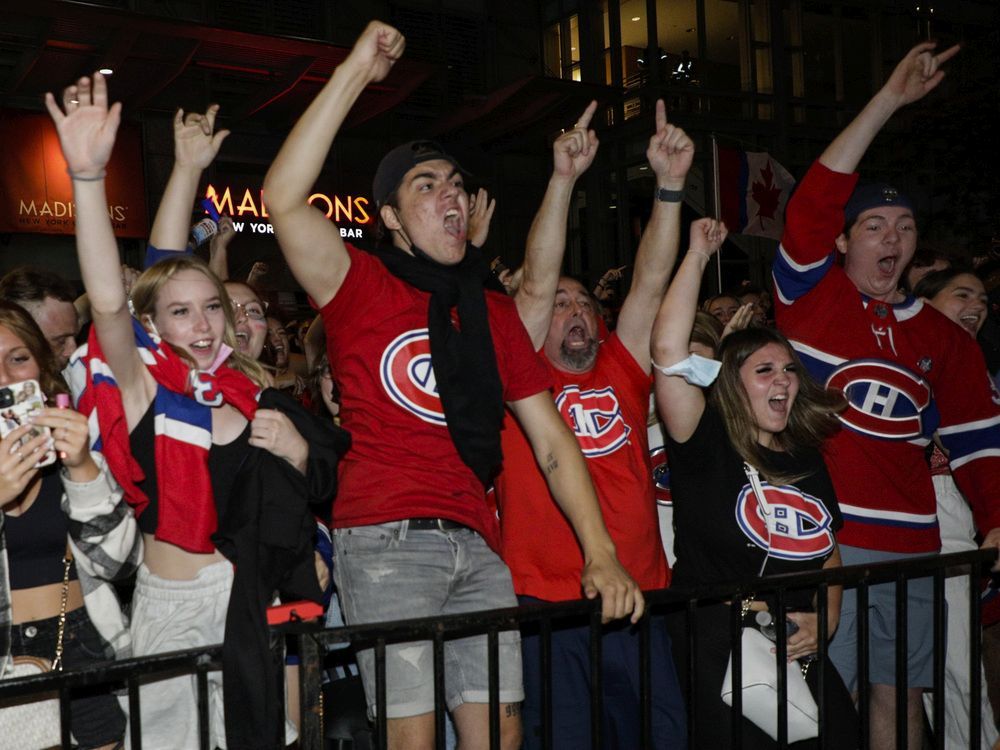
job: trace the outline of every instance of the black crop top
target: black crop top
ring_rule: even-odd
[[[139,530],[146,534],[155,534],[158,523],[158,493],[154,443],[154,405],[151,403],[145,414],[129,435],[131,452],[144,473],[145,479],[137,485],[149,497],[149,504],[137,519]],[[249,450],[250,423],[236,439],[224,445],[212,444],[208,459],[208,467],[218,518],[223,517],[231,490],[237,474]]]
[[[68,521],[60,506],[63,490],[58,468],[54,466],[43,471],[42,482],[38,497],[25,512],[17,516],[5,514],[5,537],[8,561],[10,588],[14,590],[26,589],[62,582],[64,577],[64,557],[67,547]],[[70,579],[74,581],[77,577],[75,565],[70,566]]]

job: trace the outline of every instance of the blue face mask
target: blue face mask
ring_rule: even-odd
[[[652,360],[651,365],[665,376],[676,376],[683,377],[688,384],[706,388],[715,381],[721,368],[721,362],[713,359],[709,359],[696,354],[690,354],[687,358],[669,367],[662,367]]]

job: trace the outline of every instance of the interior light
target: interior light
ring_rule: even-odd
[[[635,16],[631,18],[631,21],[636,22],[641,20],[641,17],[637,16]]]
[[[103,68],[99,69],[99,71],[102,75],[107,76],[113,75],[114,71],[110,68]]]

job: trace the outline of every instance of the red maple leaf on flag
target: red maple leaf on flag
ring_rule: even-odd
[[[754,179],[751,189],[751,196],[758,205],[758,216],[762,219],[766,218],[774,220],[779,204],[782,191],[779,187],[775,186],[773,179],[774,175],[769,158],[765,166],[760,172],[760,176],[764,179],[764,183]]]

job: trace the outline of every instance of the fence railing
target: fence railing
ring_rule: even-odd
[[[323,713],[334,714],[338,707],[322,703],[323,668],[330,646],[348,643],[355,649],[374,648],[376,671],[375,746],[385,748],[386,720],[385,647],[395,643],[421,640],[433,643],[435,715],[438,748],[445,748],[444,647],[445,641],[486,633],[488,648],[490,723],[490,748],[500,748],[499,701],[499,632],[529,625],[537,627],[541,635],[543,747],[552,747],[552,666],[550,644],[553,625],[573,620],[590,624],[591,701],[588,708],[593,748],[601,748],[601,622],[599,601],[582,601],[533,605],[465,614],[331,629],[308,623],[285,625],[277,630],[298,641],[301,716],[299,746],[303,750],[324,749]],[[858,589],[858,698],[860,726],[859,748],[867,748],[870,720],[868,705],[868,589],[883,582],[896,584],[896,687],[896,734],[899,747],[904,747],[907,725],[906,696],[906,585],[909,580],[931,576],[933,582],[934,674],[934,748],[944,748],[945,578],[969,576],[970,674],[971,710],[969,720],[970,748],[979,748],[981,721],[980,579],[996,561],[996,552],[982,550],[861,566],[834,568],[810,573],[771,576],[735,583],[699,587],[682,595],[669,590],[646,592],[647,608],[653,616],[686,610],[689,625],[698,606],[736,600],[747,595],[773,595],[777,602],[777,658],[783,663],[786,647],[782,636],[786,595],[793,590],[816,589],[819,656],[827,655],[827,591],[831,585]],[[196,674],[201,747],[209,750],[207,673],[221,668],[221,645],[129,659],[97,666],[0,681],[0,700],[57,692],[60,699],[63,745],[69,748],[70,690],[84,686],[107,685],[127,691],[130,716],[139,717],[139,685],[149,680],[185,674]],[[651,747],[650,617],[640,621],[640,711],[644,747]],[[733,685],[739,683],[739,607],[733,607],[731,638],[734,650]],[[734,747],[740,748],[741,694],[735,690],[732,714]],[[132,748],[141,749],[142,725],[134,719],[128,729]],[[689,748],[699,747],[692,717],[699,707],[688,704]],[[786,747],[784,701],[779,700],[779,747]],[[821,698],[819,747],[825,748],[823,727],[826,719]],[[780,691],[785,691],[783,670],[778,670]],[[820,659],[818,669],[827,668]]]

